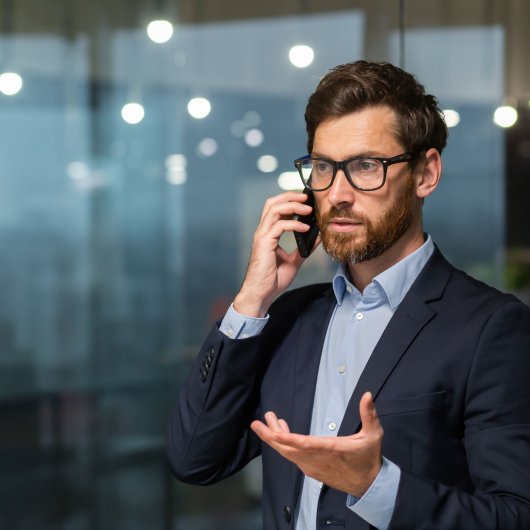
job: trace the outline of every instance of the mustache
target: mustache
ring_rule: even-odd
[[[320,225],[325,225],[329,223],[332,219],[340,218],[349,220],[353,222],[360,223],[366,223],[367,219],[365,215],[358,213],[354,213],[348,208],[332,207],[327,213],[323,214],[317,212],[318,217]]]

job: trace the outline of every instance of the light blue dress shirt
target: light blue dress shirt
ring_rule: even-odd
[[[312,414],[310,433],[317,436],[336,436],[350,398],[364,368],[389,321],[434,250],[433,243],[429,235],[426,241],[419,249],[379,275],[360,293],[350,281],[345,267],[340,265],[333,279],[333,288],[337,303],[328,327],[319,368]],[[383,457],[383,467],[368,491],[360,498],[347,496],[347,506],[366,521],[380,530],[387,530],[393,512],[401,472],[398,466]],[[305,475],[296,514],[296,530],[315,530],[318,502],[322,483]],[[244,338],[258,334],[267,323],[268,318],[251,318],[240,315],[231,306],[221,324],[220,330],[231,339]]]

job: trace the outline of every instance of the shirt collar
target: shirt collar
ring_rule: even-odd
[[[434,245],[430,236],[431,235],[427,235],[427,239],[423,245],[415,251],[388,269],[384,271],[374,278],[372,282],[386,297],[392,309],[395,309],[403,299],[428,260],[434,251]],[[344,298],[347,287],[350,286],[353,291],[362,296],[349,279],[349,274],[346,266],[340,264],[333,278],[332,285],[337,302],[340,306]]]

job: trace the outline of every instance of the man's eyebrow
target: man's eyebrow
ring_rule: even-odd
[[[363,152],[353,154],[352,153],[342,160],[348,160],[354,158],[368,158],[372,157],[387,158],[379,152],[375,151],[367,151]],[[328,160],[333,160],[333,158],[314,150],[311,154],[311,157],[320,158]]]

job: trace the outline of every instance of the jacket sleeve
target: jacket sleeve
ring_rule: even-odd
[[[167,438],[167,454],[173,473],[181,481],[196,484],[210,484],[232,475],[261,453],[261,442],[249,427],[254,418],[261,417],[261,395],[263,378],[286,335],[290,332],[302,308],[308,308],[313,300],[322,298],[323,294],[330,292],[329,284],[316,284],[284,293],[269,308],[270,319],[262,332],[256,336],[235,340],[227,337],[214,325],[202,347],[181,392],[179,400],[170,416]]]
[[[467,457],[468,471],[475,491],[467,492],[444,485],[406,470],[402,471],[395,507],[389,530],[526,530],[530,528],[530,310],[521,303],[513,301],[496,310],[485,324],[478,340],[468,378],[462,421],[464,426],[463,441]],[[444,457],[450,459],[452,455],[448,454]]]
[[[229,339],[214,325],[202,347],[182,390],[178,401],[170,416],[167,437],[167,453],[172,471],[179,480],[195,484],[210,484],[232,475],[260,453],[260,442],[249,427],[256,414],[259,400],[258,375],[263,362],[260,353],[261,336],[236,340]]]

